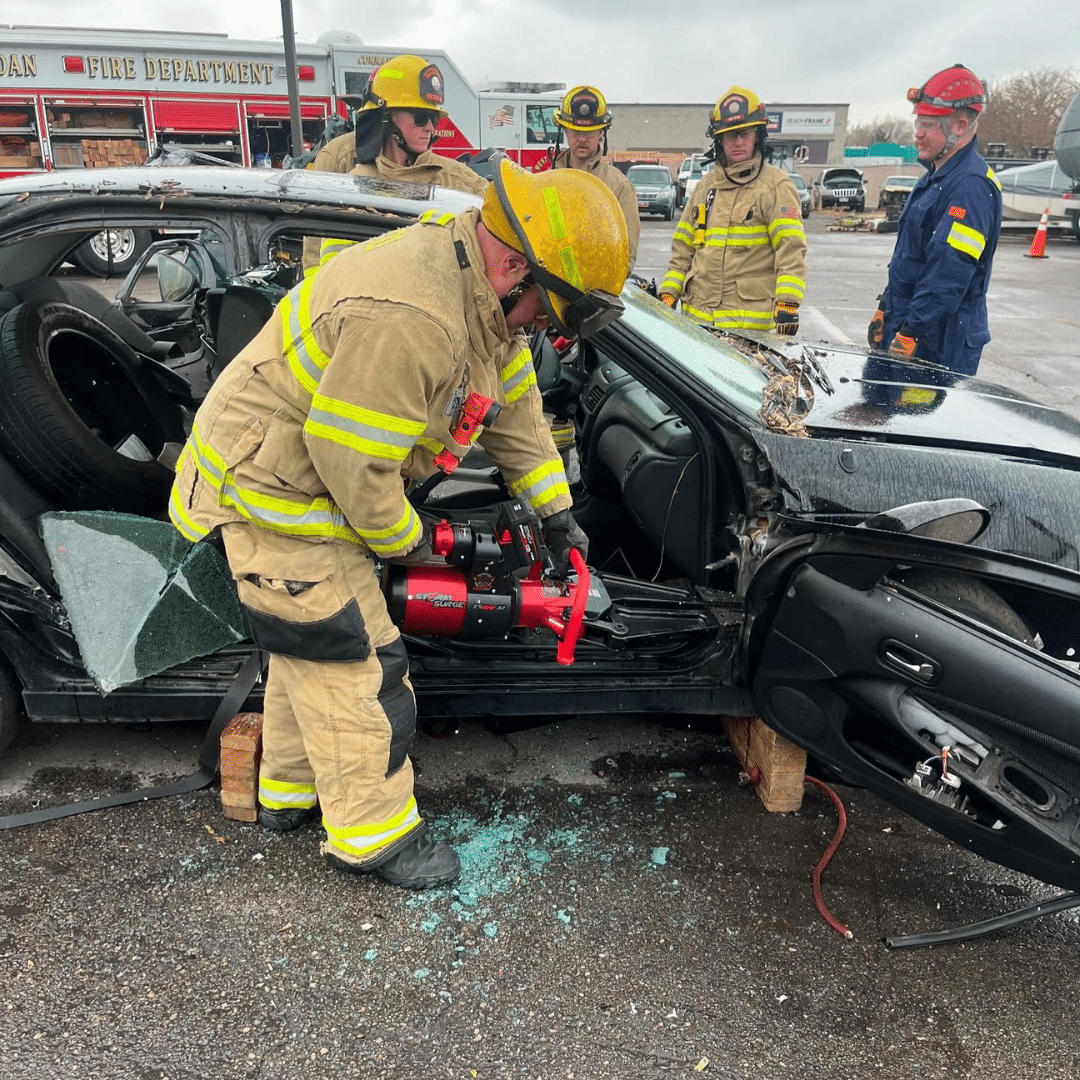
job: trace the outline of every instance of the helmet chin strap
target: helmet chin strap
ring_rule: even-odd
[[[957,134],[949,129],[949,122],[958,115],[954,113],[949,116],[945,116],[937,118],[939,126],[945,136],[945,144],[939,153],[929,160],[929,164],[934,166],[953,149],[960,139],[964,137],[971,129],[961,134]]]
[[[387,124],[388,132],[392,141],[396,143],[406,156],[406,166],[412,166],[419,155],[410,149],[404,137],[399,129],[392,119],[388,119]]]

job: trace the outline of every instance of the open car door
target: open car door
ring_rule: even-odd
[[[747,597],[754,621],[747,659],[755,710],[768,723],[849,781],[867,787],[936,830],[993,861],[1072,890],[1080,887],[1080,634],[1080,574],[1022,558],[942,541],[832,525],[828,535],[811,533],[760,568]]]

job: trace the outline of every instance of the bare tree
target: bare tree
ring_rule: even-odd
[[[1032,157],[1034,147],[1052,147],[1058,123],[1067,105],[1080,88],[1080,72],[1068,69],[1036,68],[992,83],[988,88],[988,104],[979,125],[980,144],[984,147],[992,143],[1004,144],[1014,157]]]
[[[876,117],[870,121],[855,125],[849,125],[845,141],[845,146],[870,146],[876,143],[896,143],[909,146],[913,141],[912,123],[910,117],[898,116]]]

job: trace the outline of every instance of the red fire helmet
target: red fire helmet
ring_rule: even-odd
[[[919,115],[944,116],[962,108],[968,108],[981,113],[986,105],[986,93],[983,85],[971,70],[960,64],[956,64],[933,75],[919,88],[910,88],[907,93],[907,99],[914,103],[914,113]]]

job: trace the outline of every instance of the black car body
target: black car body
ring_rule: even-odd
[[[628,284],[623,318],[562,354],[544,337],[533,344],[546,409],[574,426],[575,515],[589,535],[593,585],[573,665],[556,664],[554,632],[528,626],[486,640],[406,633],[412,681],[424,716],[546,714],[618,711],[756,714],[838,770],[987,857],[1070,888],[1080,887],[1080,445],[1078,422],[992,384],[859,351],[711,333]],[[186,231],[157,252],[157,292],[140,300],[145,259],[96,321],[120,328],[127,352],[84,323],[61,334],[59,354],[42,347],[58,419],[113,480],[93,488],[99,469],[47,468],[10,437],[14,411],[0,403],[0,714],[9,733],[19,706],[31,720],[209,719],[251,649],[242,641],[103,693],[86,671],[40,533],[43,513],[74,508],[123,509],[161,518],[170,478],[165,461],[202,389],[268,317],[274,299],[298,279],[298,240],[308,233],[360,239],[409,223],[430,207],[453,211],[476,203],[469,195],[326,174],[179,168],[52,174],[0,184],[0,341],[15,351],[13,326],[66,318],[54,275],[68,253],[104,224]],[[488,521],[507,493],[482,462],[427,492],[425,510],[453,521]],[[94,417],[68,376],[96,362]],[[125,493],[133,437],[150,452],[139,465],[140,495]],[[111,400],[124,415],[98,455]],[[120,596],[131,582],[104,564]]]

